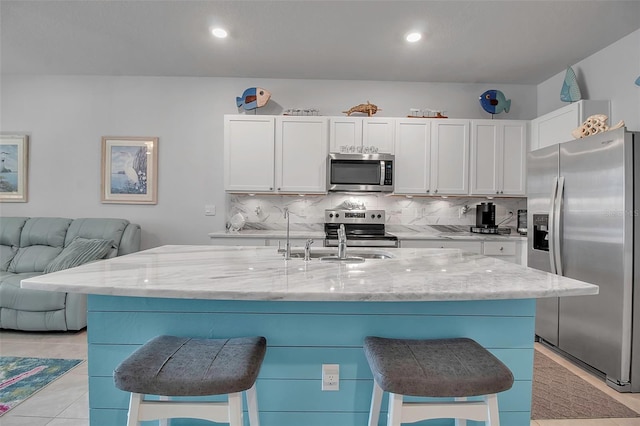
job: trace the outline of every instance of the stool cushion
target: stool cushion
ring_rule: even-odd
[[[397,394],[428,397],[461,397],[492,394],[510,389],[514,380],[511,371],[493,355],[472,339],[462,338],[427,340],[393,339],[367,336],[364,343],[364,350],[375,380],[383,390]]]
[[[117,367],[114,372],[115,385],[121,390],[143,394],[171,396],[199,396],[225,394],[239,392],[249,389],[255,382],[266,351],[266,339],[262,337],[254,337],[223,339],[199,339],[164,335],[154,338],[137,350]]]

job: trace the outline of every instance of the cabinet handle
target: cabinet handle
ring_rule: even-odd
[[[496,194],[499,194],[500,192],[501,191],[496,191]]]
[[[273,187],[270,187],[269,190],[272,191],[273,189]]]
[[[430,193],[430,190],[428,189],[425,191],[428,193]]]
[[[503,247],[499,247],[501,248],[498,250],[503,251]]]
[[[276,189],[279,191],[282,189],[279,187]]]

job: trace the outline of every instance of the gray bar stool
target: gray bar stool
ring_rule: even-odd
[[[398,426],[402,423],[411,423],[423,420],[439,418],[454,418],[457,426],[466,426],[466,420],[484,421],[487,426],[499,426],[499,417],[497,393],[510,389],[514,380],[511,371],[493,355],[472,339],[462,338],[427,340],[395,339],[367,336],[364,342],[364,351],[374,378],[374,384],[368,426],[378,426],[378,422],[383,392],[389,392],[388,426]],[[403,402],[403,395],[422,397],[453,398],[453,400],[430,402]],[[481,400],[468,401],[467,397],[482,396]]]
[[[253,337],[222,339],[199,339],[164,335],[152,339],[123,361],[114,371],[114,381],[117,388],[131,393],[127,426],[137,426],[142,421],[173,418],[195,418],[227,423],[231,426],[242,426],[242,392],[246,392],[250,426],[259,426],[255,382],[266,352],[266,339],[262,337]],[[169,400],[170,396],[203,396],[228,394],[228,402],[184,401]],[[161,400],[146,400],[144,395],[160,395]]]

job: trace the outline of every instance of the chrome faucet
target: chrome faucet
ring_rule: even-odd
[[[314,240],[312,239],[307,239],[305,244],[304,255],[304,261],[310,261],[310,247],[312,243],[313,245]]]
[[[287,220],[286,236],[286,240],[284,252],[284,259],[288,261],[291,257],[290,258],[291,253],[290,240],[290,216],[289,209],[285,207],[284,210],[284,216]],[[278,247],[278,252],[282,252],[283,251],[279,248]]]
[[[338,240],[338,258],[343,259],[347,258],[346,257],[346,250],[347,244],[346,233],[344,224],[340,224],[340,226],[337,232]]]

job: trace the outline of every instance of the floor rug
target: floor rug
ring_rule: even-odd
[[[0,417],[2,415],[38,391],[82,362],[82,360],[74,359],[53,359],[41,358],[3,357],[0,357]]]
[[[586,381],[551,359],[538,351],[534,351],[533,393],[531,415],[532,420],[553,419],[578,419],[601,418],[627,418],[640,417],[640,413],[637,413],[593,386]]]

